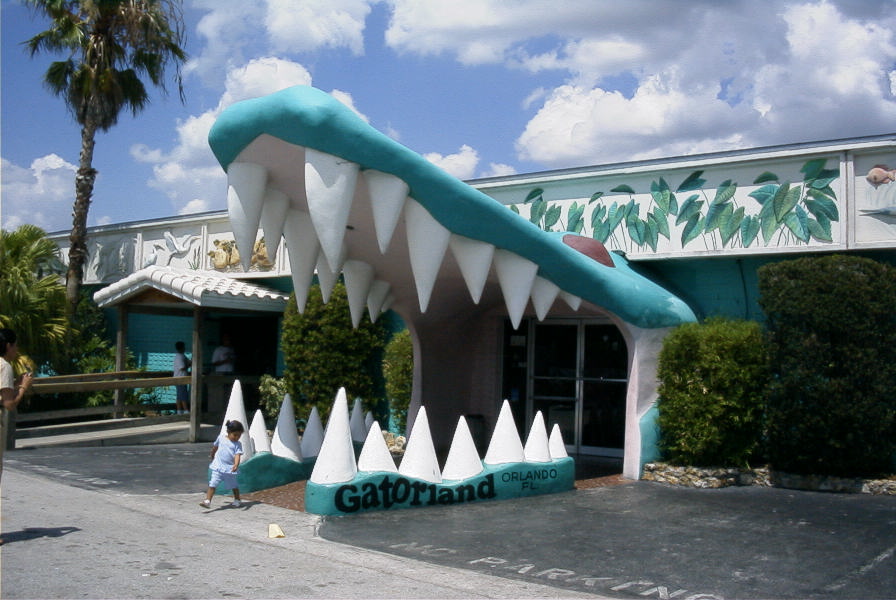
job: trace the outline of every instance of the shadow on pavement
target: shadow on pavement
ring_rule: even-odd
[[[16,542],[23,542],[45,537],[49,538],[56,537],[61,537],[68,534],[81,531],[79,527],[62,527],[40,528],[30,528],[30,527],[19,531],[3,533],[0,537],[3,541],[3,546]]]

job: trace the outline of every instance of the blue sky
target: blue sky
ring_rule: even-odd
[[[825,140],[896,132],[896,3],[892,0],[732,0],[726,1],[504,0],[184,0],[189,62],[184,71],[186,102],[155,94],[151,106],[135,118],[124,113],[116,127],[98,135],[93,167],[99,171],[89,218],[90,226],[224,209],[226,181],[206,144],[208,128],[226,105],[297,84],[312,84],[349,104],[375,127],[463,179],[807,141]],[[20,43],[47,27],[17,0],[0,0],[2,31],[2,131],[0,135],[2,162],[2,227],[7,230],[29,222],[51,231],[68,230],[81,134],[59,99],[48,94],[40,81],[53,56],[29,57]]]

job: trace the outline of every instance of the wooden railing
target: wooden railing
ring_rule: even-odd
[[[35,378],[30,391],[35,394],[50,394],[161,387],[191,384],[192,376],[183,376],[175,377],[171,371],[150,372],[146,371],[121,371],[93,374],[69,375]],[[140,412],[150,410],[157,410],[168,405],[152,404],[113,404],[111,405],[29,413],[19,413],[15,419],[18,423],[115,413],[116,415],[128,412]]]

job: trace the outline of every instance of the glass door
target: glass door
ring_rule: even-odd
[[[577,445],[577,408],[579,392],[578,371],[578,326],[574,324],[540,324],[535,324],[533,351],[531,378],[532,394],[532,404],[530,414],[533,418],[537,411],[542,411],[549,434],[554,424],[558,424],[565,443]],[[526,421],[531,423],[531,417]]]
[[[530,366],[531,399],[530,416],[541,410],[549,430],[557,423],[570,452],[610,456],[623,456],[628,363],[627,347],[619,330],[611,323],[588,321],[532,323]]]

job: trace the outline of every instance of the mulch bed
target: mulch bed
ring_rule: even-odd
[[[244,500],[260,502],[292,510],[304,511],[304,505],[306,481],[299,481],[294,483],[255,492],[242,494]],[[610,475],[606,476],[579,480],[575,482],[575,489],[588,489],[618,485],[632,481],[625,479],[620,475]]]

